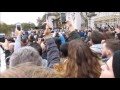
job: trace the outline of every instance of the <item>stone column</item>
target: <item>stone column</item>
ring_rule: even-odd
[[[80,30],[81,28],[81,19],[80,12],[75,12],[75,29]]]
[[[48,19],[48,21],[52,29],[53,29],[53,22],[52,22],[55,17],[56,16],[49,16]]]

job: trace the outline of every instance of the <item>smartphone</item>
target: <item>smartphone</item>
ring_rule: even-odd
[[[21,24],[16,24],[16,29],[20,31],[22,30],[22,28]]]
[[[61,13],[61,20],[62,24],[66,23],[66,14],[65,13]]]

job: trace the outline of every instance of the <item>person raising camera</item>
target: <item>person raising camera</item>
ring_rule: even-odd
[[[66,17],[66,21],[65,25],[68,30],[69,30],[68,41],[70,41],[76,39],[80,39],[80,35],[78,33],[75,29],[71,19],[70,18],[69,16],[67,19]]]
[[[53,38],[52,39],[51,29],[53,28],[51,28],[49,23],[47,22],[46,22],[43,24],[44,28],[43,27],[44,31],[43,35],[44,37],[43,36],[44,40],[44,47],[46,48],[44,52],[42,53],[46,56],[43,57],[46,58],[48,62],[48,66],[46,67],[53,68],[53,66],[55,63],[59,63],[60,61],[60,57],[58,48]]]

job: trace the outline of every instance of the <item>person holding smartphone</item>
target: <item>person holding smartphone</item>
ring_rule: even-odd
[[[22,30],[22,27],[20,23],[19,23],[17,24],[16,25],[16,29],[20,31]]]
[[[68,36],[68,41],[70,41],[76,39],[80,39],[80,36],[76,30],[75,30],[74,26],[70,17],[66,18],[66,25],[65,23],[66,29],[67,27],[70,32]]]
[[[45,27],[43,35],[44,35],[44,40],[45,50],[43,54],[44,58],[47,59],[48,63],[47,67],[52,68],[54,67],[52,66],[56,63],[59,63],[60,61],[60,57],[58,48],[53,38],[52,39],[51,28],[49,22],[45,22]]]

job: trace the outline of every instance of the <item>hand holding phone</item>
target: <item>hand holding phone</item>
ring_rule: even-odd
[[[62,24],[65,24],[66,22],[66,14],[65,13],[61,13],[61,20]]]
[[[20,35],[20,36],[23,35],[22,29],[21,31],[20,31],[16,29],[15,32],[17,36]]]
[[[21,24],[16,24],[16,29],[20,31],[22,30],[22,28]]]

